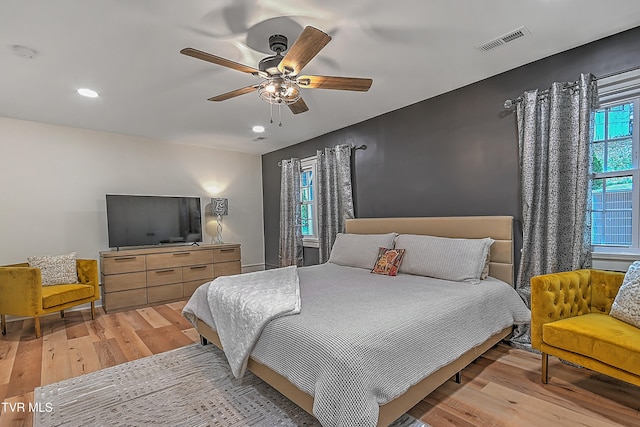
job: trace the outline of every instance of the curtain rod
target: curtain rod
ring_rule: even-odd
[[[619,71],[610,73],[595,77],[595,81],[611,77],[629,72],[638,70],[640,69],[640,65],[632,67]],[[504,109],[512,109],[519,102],[523,100],[522,95],[514,99],[509,99],[505,100],[504,105]],[[539,92],[542,94],[548,93],[548,90],[544,90]]]
[[[350,148],[354,150],[365,150],[367,149],[367,145],[363,144],[358,146],[356,146],[352,144],[350,144]],[[280,168],[282,165],[282,161],[280,161],[277,163]]]

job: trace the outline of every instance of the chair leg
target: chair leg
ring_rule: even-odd
[[[34,317],[34,321],[36,338],[40,338],[41,334],[40,319],[39,317]]]
[[[6,335],[6,319],[4,314],[1,314],[0,316],[0,320],[2,331],[2,335]]]
[[[89,304],[91,304],[91,318],[94,319],[95,319],[95,302],[93,301]]]
[[[60,310],[60,317],[63,318],[64,318],[64,310]]]
[[[542,362],[541,377],[541,381],[544,385],[548,383],[548,354],[544,353],[542,353]]]

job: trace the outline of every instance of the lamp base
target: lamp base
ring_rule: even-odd
[[[217,235],[214,241],[215,244],[222,244],[224,243],[222,235],[222,220],[221,215],[217,215]]]

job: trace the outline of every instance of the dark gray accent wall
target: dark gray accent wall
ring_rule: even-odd
[[[354,151],[354,194],[357,217],[392,217],[472,215],[510,215],[516,217],[516,262],[521,244],[521,225],[517,131],[515,112],[503,110],[504,100],[517,97],[526,90],[548,88],[553,81],[574,81],[583,72],[600,76],[640,66],[640,27],[587,44],[371,119],[262,156],[266,265],[278,266],[280,160],[295,157],[301,158],[314,155],[317,149],[344,143],[367,144],[367,150]],[[305,265],[317,263],[318,251],[305,247]],[[305,114],[322,114],[312,111]]]

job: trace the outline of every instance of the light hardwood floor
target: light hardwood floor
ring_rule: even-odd
[[[550,382],[546,386],[540,383],[540,356],[499,344],[462,371],[462,385],[449,380],[409,412],[434,427],[447,426],[640,426],[640,388],[585,370],[565,365],[550,357]],[[33,391],[36,387],[190,344],[198,341],[198,334],[180,314],[184,302],[163,305],[107,315],[99,308],[95,320],[91,320],[89,311],[66,312],[64,320],[55,314],[42,319],[42,338],[35,339],[32,320],[9,322],[7,335],[0,338],[0,398],[3,402],[0,415],[0,426],[32,426],[32,414],[27,410],[9,410],[22,402],[26,409],[33,400]]]

